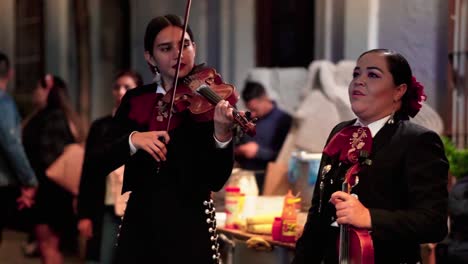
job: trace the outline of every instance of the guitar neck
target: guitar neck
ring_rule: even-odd
[[[349,230],[348,225],[344,224],[341,224],[339,228],[340,228],[339,252],[339,264],[348,264],[349,256]],[[349,193],[351,188],[349,184],[345,179],[342,184],[342,188],[340,189],[344,192]]]
[[[349,256],[349,232],[348,225],[343,224],[341,225],[340,226],[340,234],[339,253],[339,264],[348,264]]]

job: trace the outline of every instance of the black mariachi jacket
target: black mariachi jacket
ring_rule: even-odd
[[[359,175],[359,182],[352,192],[356,194],[363,205],[370,210],[372,225],[371,235],[374,243],[375,263],[417,263],[420,259],[420,248],[418,244],[441,241],[447,233],[447,187],[448,165],[443,145],[438,135],[397,115],[394,124],[387,124],[374,136],[371,156],[372,164],[363,168]],[[324,178],[325,187],[322,199],[322,208],[319,214],[320,194],[320,184],[316,185],[303,236],[297,241],[296,254],[293,263],[319,263],[323,260],[327,263],[338,263],[337,239],[339,228],[330,226],[336,219],[336,212],[334,206],[328,202],[332,193],[341,189],[342,178],[348,169],[338,162],[337,158],[324,155],[321,162],[320,173],[324,165],[331,164],[332,168]],[[333,129],[328,140],[341,129],[354,124],[355,120],[340,123]]]
[[[107,174],[125,163],[123,192],[132,191],[125,214],[119,236],[117,255],[117,263],[144,263],[148,260],[155,260],[159,263],[212,263],[216,260],[217,244],[213,221],[214,212],[210,197],[211,191],[219,191],[231,174],[234,159],[232,142],[225,148],[217,148],[215,144],[213,121],[198,123],[191,120],[187,112],[177,113],[180,124],[169,132],[170,138],[168,145],[167,161],[162,163],[158,173],[157,163],[149,154],[141,150],[131,156],[128,139],[132,131],[147,132],[154,116],[154,108],[158,101],[154,96],[156,85],[152,84],[136,88],[127,92],[114,118],[113,136],[105,140],[110,143],[104,148],[107,155],[99,155],[100,164],[106,167]]]

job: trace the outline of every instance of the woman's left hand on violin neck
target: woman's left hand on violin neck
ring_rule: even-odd
[[[228,101],[222,100],[215,106],[214,116],[213,121],[214,119],[214,135],[218,141],[222,142],[226,142],[232,139],[232,133],[233,119],[234,121],[233,114],[233,110]]]
[[[336,207],[337,224],[348,224],[358,228],[371,229],[372,226],[370,213],[368,208],[367,208],[354,196],[342,191],[337,191],[332,194],[330,201]]]

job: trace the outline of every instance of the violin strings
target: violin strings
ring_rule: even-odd
[[[209,86],[205,85],[203,85],[198,88],[197,87],[197,92],[206,97],[209,101],[215,105],[222,99],[221,97],[209,88]]]
[[[197,92],[206,98],[212,103],[215,105],[220,101],[223,99],[223,98],[214,92],[210,87],[206,85],[203,85],[196,89]],[[236,120],[245,125],[246,122],[235,108],[233,108],[233,114]]]

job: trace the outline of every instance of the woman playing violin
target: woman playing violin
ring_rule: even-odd
[[[364,230],[373,246],[363,250],[373,250],[373,263],[417,263],[421,261],[420,244],[438,242],[445,237],[447,230],[447,187],[448,163],[444,153],[444,147],[438,135],[434,132],[409,121],[409,117],[414,117],[418,112],[425,97],[423,87],[412,75],[411,69],[406,59],[399,53],[384,49],[365,51],[358,59],[348,91],[352,109],[358,118],[338,124],[332,131],[323,152],[319,177],[303,234],[297,243],[295,259],[293,263],[338,263],[341,243],[337,243],[340,225],[345,225],[356,230]],[[341,191],[344,179],[350,183],[351,193]],[[339,263],[357,263],[352,258]]]
[[[162,100],[163,96],[170,93],[175,80],[178,56],[182,52],[179,73],[180,78],[186,77],[199,70],[195,65],[196,47],[192,31],[188,28],[181,43],[183,23],[179,17],[174,15],[166,15],[153,18],[147,26],[144,39],[145,58],[152,71],[156,76],[156,82],[136,88],[127,92],[114,118],[115,127],[107,151],[110,156],[102,155],[100,158],[110,171],[125,164],[123,192],[132,191],[123,219],[119,234],[116,263],[147,263],[153,261],[160,263],[217,263],[219,259],[214,206],[210,196],[211,192],[220,190],[230,175],[233,164],[232,128],[233,122],[232,106],[223,99],[215,106],[211,120],[204,122],[194,121],[189,111],[180,108],[173,112],[170,128],[166,130],[170,113],[170,104]]]

